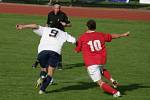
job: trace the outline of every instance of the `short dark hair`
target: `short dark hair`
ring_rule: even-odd
[[[96,28],[96,24],[95,20],[91,19],[87,21],[87,24],[86,24],[89,30],[95,30]]]

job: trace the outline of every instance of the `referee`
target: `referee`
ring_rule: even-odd
[[[59,62],[59,60],[61,53],[62,48],[64,43],[67,42],[75,44],[76,43],[76,39],[72,36],[66,32],[62,31],[59,29],[55,28],[45,27],[35,24],[27,24],[25,25],[21,24],[17,24],[16,27],[18,30],[27,29],[33,29],[33,32],[40,36],[41,37],[40,42],[38,48],[38,58],[41,68],[40,77],[37,82],[37,86],[40,86],[40,89],[39,94],[43,94],[50,83],[52,81],[55,70]]]
[[[65,27],[71,27],[71,24],[69,20],[68,19],[67,15],[63,12],[61,10],[61,6],[59,4],[55,4],[55,6],[54,4],[52,9],[54,9],[52,11],[48,13],[47,22],[46,26],[50,27],[54,27],[59,29],[63,31],[65,31]]]
[[[52,8],[52,9],[53,10],[48,13],[47,22],[46,26],[51,27],[57,28],[63,31],[65,31],[65,27],[71,27],[71,24],[66,14],[62,11],[61,10],[61,6],[58,4],[54,4]],[[61,70],[62,70],[62,55],[60,58],[60,62],[58,66],[58,69]]]

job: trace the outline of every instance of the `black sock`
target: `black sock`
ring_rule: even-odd
[[[49,84],[52,78],[52,77],[48,75],[45,80],[42,84],[40,88],[40,90],[45,91],[45,90]]]

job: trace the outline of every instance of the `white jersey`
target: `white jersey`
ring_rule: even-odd
[[[57,54],[61,54],[61,50],[64,43],[64,42],[68,41],[66,42],[75,43],[76,41],[77,40],[66,32],[60,30],[56,28],[45,27],[39,26],[39,27],[38,29],[34,29],[33,31],[40,36],[41,36],[41,38],[38,48],[38,53],[39,53],[44,50],[49,50],[59,53]]]

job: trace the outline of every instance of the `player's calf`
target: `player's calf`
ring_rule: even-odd
[[[108,78],[109,82],[110,80],[114,88],[116,88],[120,85],[119,84],[116,80],[113,79],[110,73],[107,69],[103,68],[102,69],[102,74],[107,80]]]
[[[119,91],[113,88],[108,84],[104,82],[101,80],[99,80],[98,83],[100,86],[104,91],[113,95],[113,97],[120,97],[121,95]]]
[[[40,88],[40,91],[39,92],[42,91],[42,92],[45,92],[45,91],[48,86],[51,80],[52,80],[52,77],[48,75],[45,80],[43,82]],[[39,94],[40,94],[40,93]]]

